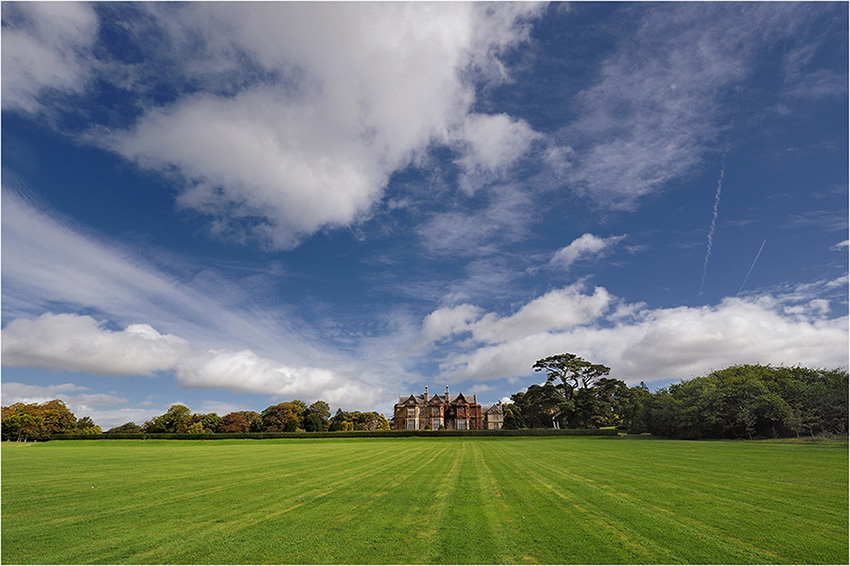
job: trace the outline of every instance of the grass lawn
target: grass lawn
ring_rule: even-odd
[[[523,437],[517,438],[441,438],[177,441],[70,441],[28,445],[2,443],[2,563],[161,563],[244,564],[267,563],[474,563],[497,564],[532,563],[848,563],[848,443],[670,441],[640,438]]]

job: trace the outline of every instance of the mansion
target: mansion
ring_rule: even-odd
[[[430,396],[426,385],[424,395],[399,396],[399,402],[394,406],[393,425],[394,430],[437,430],[441,429],[462,430],[500,429],[502,425],[502,411],[500,403],[486,408],[483,411],[474,394],[470,400],[462,394],[450,396],[448,385],[444,396]]]

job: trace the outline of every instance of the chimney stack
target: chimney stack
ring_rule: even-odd
[[[473,394],[473,404],[477,404],[476,395],[477,394]]]
[[[429,398],[428,391],[428,387],[426,384],[425,388],[424,399],[426,404],[428,401],[428,396]]]
[[[445,393],[446,399],[446,403],[449,403],[449,387],[447,384],[446,387]]]

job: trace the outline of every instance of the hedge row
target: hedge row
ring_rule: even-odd
[[[518,430],[447,430],[437,431],[415,430],[376,431],[298,432],[219,433],[211,434],[185,434],[165,433],[137,434],[107,433],[99,435],[77,435],[54,434],[51,440],[88,440],[111,439],[160,439],[193,440],[248,439],[298,438],[352,438],[375,437],[387,438],[408,437],[459,437],[476,436],[512,437],[521,436],[618,436],[618,431],[610,429],[520,429]]]

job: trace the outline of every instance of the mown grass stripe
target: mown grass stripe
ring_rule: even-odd
[[[847,559],[847,443],[804,445],[736,442],[675,442],[638,439],[541,437],[537,438],[452,438],[202,441],[109,441],[56,443],[2,448],[2,563],[647,563],[845,563]]]

